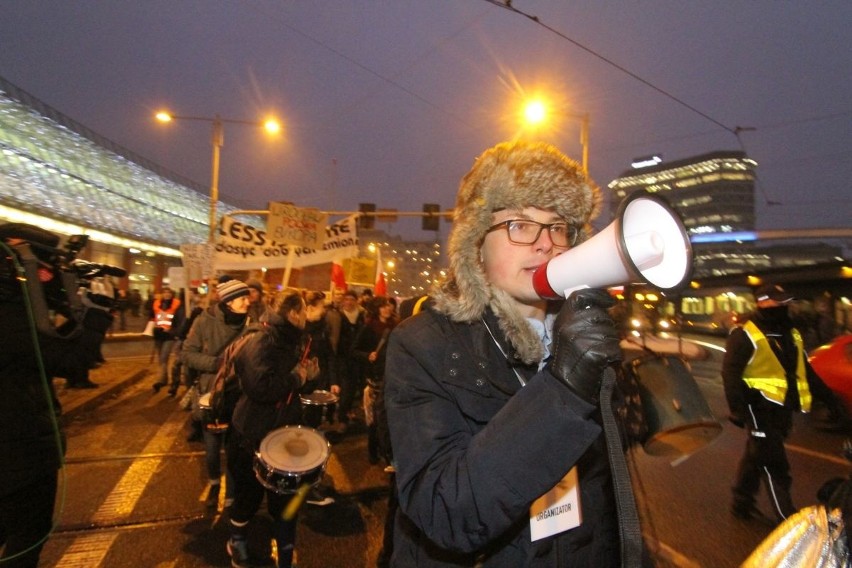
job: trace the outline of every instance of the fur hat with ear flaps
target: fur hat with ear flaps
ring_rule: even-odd
[[[471,170],[462,180],[456,201],[453,226],[448,241],[449,277],[432,291],[436,309],[454,321],[471,322],[481,318],[487,306],[491,307],[498,319],[502,330],[516,351],[515,355],[527,364],[539,363],[543,355],[540,339],[526,320],[517,310],[506,292],[492,287],[485,275],[480,256],[480,249],[487,230],[492,224],[492,213],[498,210],[534,207],[555,211],[564,221],[582,228],[579,242],[588,238],[591,218],[599,212],[600,192],[596,185],[584,175],[580,166],[547,143],[512,142],[499,144],[487,150],[477,158]]]

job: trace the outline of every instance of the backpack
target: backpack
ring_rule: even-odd
[[[257,332],[262,330],[266,324],[250,324],[222,351],[222,362],[217,373],[210,386],[209,408],[205,414],[205,421],[209,430],[218,431],[226,430],[241,392],[234,364],[236,357],[241,350]]]

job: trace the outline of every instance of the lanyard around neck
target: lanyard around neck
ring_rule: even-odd
[[[505,351],[501,345],[497,340],[484,318],[480,319],[497,347],[506,360],[509,361],[509,359]],[[526,381],[515,367],[510,363],[510,365],[522,387],[526,386]]]

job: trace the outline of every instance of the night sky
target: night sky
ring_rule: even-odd
[[[852,205],[852,2],[715,1],[711,2],[516,0],[511,5],[545,25],[484,0],[287,1],[5,0],[0,5],[0,75],[70,117],[120,145],[206,187],[211,171],[210,125],[203,122],[156,123],[152,115],[162,107],[182,115],[257,120],[272,112],[284,123],[284,135],[271,141],[260,128],[226,124],[220,176],[220,196],[239,207],[264,209],[270,199],[330,210],[355,210],[359,202],[417,212],[426,201],[451,209],[459,182],[477,154],[495,143],[521,135],[549,140],[580,161],[578,113],[591,115],[590,175],[602,188],[629,167],[633,158],[659,152],[667,162],[717,150],[744,150],[759,163],[756,197],[758,228],[850,227]],[[517,113],[524,95],[544,91],[561,114],[546,131],[522,132]],[[414,239],[431,238],[411,220],[379,227]],[[734,135],[736,127],[756,128]]]

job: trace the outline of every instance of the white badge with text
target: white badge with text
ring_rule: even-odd
[[[556,486],[533,502],[530,511],[531,540],[534,541],[575,528],[582,523],[579,496],[579,486],[577,468],[573,467]]]

